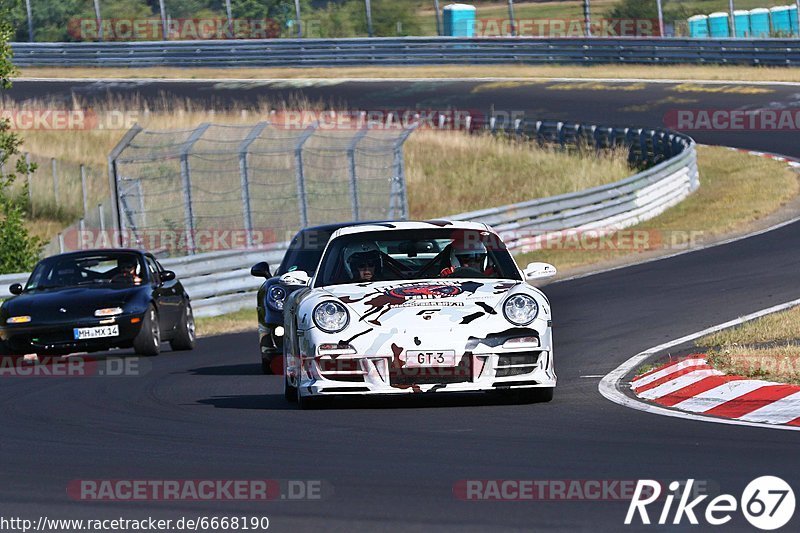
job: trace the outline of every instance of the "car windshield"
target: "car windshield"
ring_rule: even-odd
[[[377,281],[399,281],[438,278],[480,278],[521,280],[520,274],[515,262],[497,235],[488,231],[458,230],[447,228],[434,229],[366,232],[342,236],[332,241],[322,261],[315,286],[322,286]]]
[[[306,271],[310,276],[314,274],[322,256],[324,250],[332,234],[332,230],[313,229],[309,229],[300,232],[293,238],[281,264],[275,274],[279,276],[291,271]]]
[[[126,252],[94,252],[82,254],[66,254],[54,256],[43,260],[37,264],[30,277],[25,288],[26,291],[66,287],[98,285],[121,286],[131,286],[140,285],[144,280],[146,271],[139,255],[134,253]]]

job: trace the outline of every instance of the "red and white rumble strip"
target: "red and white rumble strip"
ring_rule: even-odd
[[[724,374],[710,365],[704,356],[698,354],[662,365],[633,379],[630,385],[635,395],[641,399],[677,410],[750,422],[800,426],[800,386],[790,385]]]

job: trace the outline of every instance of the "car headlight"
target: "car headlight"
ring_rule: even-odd
[[[112,308],[104,308],[95,310],[94,315],[96,317],[107,317],[119,315],[123,313],[122,308],[118,307]]]
[[[267,300],[269,305],[275,309],[281,311],[283,309],[287,294],[287,291],[283,287],[276,285],[272,285],[269,289],[267,293]]]
[[[6,321],[7,324],[15,324],[28,323],[32,320],[30,316],[12,316],[14,317],[9,317]]]
[[[313,315],[314,322],[319,329],[327,333],[335,333],[345,329],[349,322],[349,314],[346,308],[338,302],[332,301],[327,301],[317,305],[314,310]]]
[[[525,294],[516,294],[509,297],[503,305],[504,314],[507,320],[512,323],[519,326],[524,326],[530,324],[536,317],[539,310],[539,306],[534,298]]]

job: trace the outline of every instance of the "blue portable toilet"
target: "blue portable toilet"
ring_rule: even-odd
[[[789,7],[789,17],[791,26],[792,34],[795,36],[800,36],[800,29],[798,26],[799,21],[798,20],[798,13],[796,4]]]
[[[474,6],[465,4],[451,4],[443,7],[443,23],[445,36],[466,37],[474,37],[475,33],[476,13],[476,9]]]
[[[747,38],[752,36],[750,26],[750,18],[749,11],[745,10],[735,10],[734,13],[735,33],[735,37],[740,38]]]
[[[713,38],[725,38],[730,37],[730,33],[729,16],[727,12],[716,12],[709,15],[709,22],[710,36]]]
[[[777,6],[770,9],[770,15],[772,27],[772,32],[775,34],[779,34],[783,36],[787,36],[791,34],[791,27],[789,6]]]
[[[750,25],[752,37],[757,38],[765,38],[769,37],[770,31],[770,13],[768,9],[764,8],[756,8],[751,10],[750,11]]]
[[[696,15],[691,17],[687,20],[689,28],[689,36],[692,38],[708,38],[710,34],[709,32],[708,17],[707,15]]]

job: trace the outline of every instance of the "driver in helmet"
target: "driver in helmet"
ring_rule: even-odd
[[[123,256],[118,261],[119,272],[114,276],[113,281],[119,281],[130,282],[135,284],[139,284],[142,282],[142,278],[138,275],[139,263],[135,257],[131,256]]]
[[[488,252],[484,244],[477,240],[471,242],[458,238],[450,244],[450,265],[441,270],[440,276],[446,277],[452,275],[457,269],[464,268],[474,270],[486,275],[492,275],[495,270],[488,265]]]
[[[348,273],[353,281],[364,282],[374,281],[380,278],[382,272],[383,262],[382,254],[376,243],[358,243],[348,247],[346,251],[345,263],[347,267]]]

